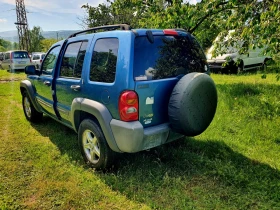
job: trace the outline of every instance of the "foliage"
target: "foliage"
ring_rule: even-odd
[[[30,42],[29,51],[32,52],[40,52],[42,51],[42,47],[41,42],[44,38],[42,35],[42,29],[38,26],[39,27],[34,26],[32,30],[29,31]]]
[[[270,54],[275,60],[279,60],[280,52],[279,26],[280,22],[280,0],[272,1],[255,1],[251,0],[249,1],[233,1],[229,3],[224,5],[223,7],[232,7],[229,18],[227,20],[223,31],[220,37],[221,42],[226,46],[233,45],[233,42],[240,42],[244,44],[239,47],[240,51],[244,53],[250,48],[257,48],[255,47],[265,48],[264,54]],[[228,34],[228,30],[231,30],[234,29],[234,31],[231,35],[231,39],[226,42],[223,41]]]
[[[97,26],[108,25],[124,23],[131,25],[136,28],[138,25],[137,17],[138,17],[137,13],[135,13],[137,4],[130,0],[117,0],[113,1],[107,0],[107,4],[100,4],[96,7],[93,7],[88,4],[82,6],[83,9],[85,9],[88,15],[83,21],[84,25],[85,25],[89,28],[95,27]]]
[[[42,52],[47,52],[53,44],[57,42],[57,40],[55,39],[44,39],[40,41],[40,44],[42,48],[41,49]]]
[[[260,1],[256,0],[240,1],[242,0],[216,0],[202,1],[194,5],[180,0],[149,0],[145,1],[139,0],[117,0],[115,1],[108,1],[107,4],[100,4],[96,7],[89,6],[88,4],[83,6],[88,14],[85,24],[89,27],[108,24],[121,23],[126,23],[131,24],[134,28],[138,27],[157,28],[183,28],[198,37],[204,48],[208,48],[217,35],[221,32],[221,40],[227,35],[229,30],[235,30],[235,35],[233,40],[241,40],[247,43],[245,50],[249,47],[255,48],[256,47],[267,46],[265,53],[270,53],[275,59],[279,59],[280,45],[279,35],[280,15],[280,0],[271,1],[267,0]]]
[[[0,46],[0,52],[5,52],[7,50],[2,46]]]
[[[0,52],[4,52],[6,51],[18,49],[18,43],[6,41],[6,40],[0,38]]]

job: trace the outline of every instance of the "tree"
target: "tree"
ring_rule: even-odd
[[[18,45],[18,43],[7,41],[3,39],[0,39],[0,51],[3,52],[11,50],[14,50],[19,48]]]
[[[204,48],[208,47],[219,33],[222,41],[227,34],[229,30],[235,30],[231,40],[227,42],[220,42],[224,45],[232,45],[232,42],[243,42],[248,44],[239,50],[245,51],[249,48],[261,47],[265,47],[264,53],[270,53],[274,59],[280,59],[280,0],[203,0],[195,5],[185,3],[181,0],[116,0],[112,2],[108,1],[106,6],[105,4],[96,7],[92,7],[87,4],[86,8],[88,13],[87,22],[90,27],[99,25],[119,23],[130,23],[132,27],[161,28],[181,28],[186,30],[198,37]],[[217,50],[222,49],[221,45]]]
[[[0,45],[0,52],[5,52],[6,50],[4,47]]]
[[[40,41],[41,49],[42,52],[47,52],[53,44],[57,42],[57,40],[55,39],[44,39]]]
[[[100,4],[96,7],[93,7],[88,4],[82,6],[82,8],[86,10],[86,13],[89,15],[84,19],[82,20],[83,24],[84,25],[89,28],[95,27],[97,26],[108,25],[124,23],[131,25],[134,27],[138,27],[138,22],[137,17],[139,16],[139,12],[134,12],[137,10],[140,1],[124,0],[117,0],[113,1],[107,0],[108,5],[106,4]]]
[[[30,44],[29,51],[32,52],[40,52],[42,51],[42,47],[41,42],[44,38],[42,35],[42,29],[38,26],[39,27],[34,26],[32,30],[29,31],[30,40]]]

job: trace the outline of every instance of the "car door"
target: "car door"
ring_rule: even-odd
[[[54,93],[52,85],[53,85],[53,77],[54,79],[56,65],[61,46],[57,45],[59,46],[54,46],[49,52],[44,60],[41,70],[41,75],[36,78],[38,79],[34,80],[34,85],[36,89],[36,98],[38,102],[46,113],[54,117],[55,117],[54,105],[54,101],[53,99]]]
[[[72,103],[75,98],[83,96],[83,85],[82,72],[85,68],[84,61],[88,45],[88,40],[80,40],[80,38],[74,38],[69,40],[66,47],[59,70],[59,74],[56,80],[56,86],[57,108],[62,121],[67,124],[71,125],[69,117],[70,112]]]
[[[10,52],[8,52],[4,54],[4,58],[2,62],[2,67],[7,70],[9,69],[10,61]]]

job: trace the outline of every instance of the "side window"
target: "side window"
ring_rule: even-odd
[[[10,58],[10,53],[6,53],[5,56],[5,60],[11,59]]]
[[[48,54],[44,60],[44,61],[42,65],[42,74],[47,75],[52,75],[53,69],[54,71],[55,66],[60,50],[61,47],[59,46],[57,46],[51,50]]]
[[[119,42],[117,38],[109,38],[107,39],[100,39],[96,41],[93,54],[92,56],[90,74],[90,80],[100,82],[111,83],[115,81],[116,68],[118,51],[119,46]]]
[[[60,73],[60,76],[63,77],[68,77],[81,78],[82,68],[87,46],[87,42],[83,41],[85,42],[78,42],[72,43],[68,45],[65,53],[63,57]]]

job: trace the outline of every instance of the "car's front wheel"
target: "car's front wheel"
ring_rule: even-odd
[[[14,73],[14,70],[10,65],[9,68],[10,73]]]
[[[238,65],[237,73],[243,73],[244,71],[244,65],[243,61],[240,61],[240,63]]]
[[[267,65],[268,59],[265,59],[261,66],[260,70],[262,71],[266,71],[267,69]]]
[[[33,122],[37,122],[41,121],[43,114],[43,113],[37,111],[34,107],[26,91],[24,91],[22,95],[22,104],[24,113],[27,120]]]
[[[85,119],[87,120],[83,120],[79,127],[78,134],[79,145],[84,159],[88,165],[89,164],[92,167],[98,169],[104,169],[110,167],[114,160],[115,154],[115,152],[111,150],[107,143],[102,131],[101,130],[97,123],[90,119]]]

